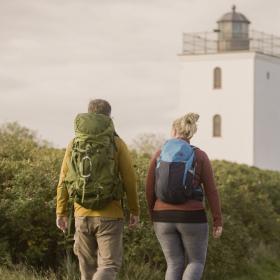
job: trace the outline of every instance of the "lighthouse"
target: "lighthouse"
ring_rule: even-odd
[[[183,33],[183,47],[182,52],[179,56],[181,65],[180,90],[180,101],[179,110],[181,115],[187,112],[197,112],[200,116],[197,133],[192,140],[193,144],[206,151],[211,159],[226,160],[272,170],[280,170],[280,38],[274,35],[268,34],[251,29],[251,24],[247,17],[241,13],[233,6],[231,11],[223,15],[217,22],[217,27],[211,32]]]

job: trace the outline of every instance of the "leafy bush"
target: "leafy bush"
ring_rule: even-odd
[[[58,247],[58,242],[61,238],[55,226],[55,216],[54,205],[55,187],[57,182],[63,151],[51,148],[45,143],[40,143],[35,134],[15,123],[2,127],[0,131],[0,200],[0,259],[1,263],[18,263],[25,262],[34,266],[55,267],[56,263],[56,256],[62,251]]]
[[[39,268],[51,268],[59,271],[60,279],[71,279],[70,274],[74,273],[76,262],[65,265],[64,261],[65,253],[65,248],[63,244],[63,236],[55,225],[55,196],[58,177],[64,151],[52,148],[49,144],[39,140],[33,132],[14,123],[3,126],[0,131],[0,264],[5,265],[24,263]],[[249,268],[260,262],[259,256],[263,254],[265,267],[271,268],[279,258],[280,246],[280,173],[223,161],[214,161],[213,165],[222,203],[222,209],[224,220],[224,232],[221,240],[213,240],[210,235],[207,261],[204,280],[237,278],[252,272]],[[141,214],[141,222],[139,227],[133,231],[126,229],[124,237],[125,256],[120,279],[162,279],[165,271],[165,261],[160,247],[154,234],[147,209],[145,195],[145,180],[149,159],[147,153],[132,152],[138,179]],[[273,253],[273,262],[268,258]],[[64,264],[65,270],[57,267]]]
[[[229,275],[240,274],[254,257],[259,246],[265,246],[269,250],[273,249],[279,252],[280,238],[280,219],[278,204],[273,202],[280,198],[279,181],[280,183],[280,173],[271,171],[266,171],[255,168],[223,161],[215,161],[213,164],[217,185],[219,188],[222,204],[222,211],[224,219],[224,232],[221,240],[216,241],[210,238],[206,271],[207,279],[218,279],[219,276],[223,279],[228,279]],[[273,200],[271,194],[272,188],[274,195]]]

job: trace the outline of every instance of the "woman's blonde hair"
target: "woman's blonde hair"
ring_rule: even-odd
[[[196,132],[197,131],[197,127],[196,122],[198,121],[199,117],[199,115],[195,113],[188,113],[182,117],[177,119],[173,122],[172,127],[176,132],[177,136],[183,137],[183,138],[187,139],[191,139]]]

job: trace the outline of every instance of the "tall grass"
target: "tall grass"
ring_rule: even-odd
[[[11,269],[4,267],[5,266],[0,267],[0,279],[3,280],[53,280],[57,280],[57,279],[56,275],[52,272],[44,272],[43,274],[35,271],[34,269],[25,267],[26,266],[20,265],[19,266],[15,266]]]
[[[33,269],[22,266],[16,266],[11,269],[4,267],[0,267],[0,279],[11,280],[76,280],[80,279],[76,264],[75,262],[70,270],[65,267],[58,275],[52,272],[42,273],[37,272]],[[270,256],[266,255],[259,255],[244,271],[242,276],[235,278],[228,276],[227,280],[280,280],[280,260],[271,255]],[[117,280],[160,280],[164,279],[164,271],[158,271],[152,268],[147,264],[138,264],[128,263],[121,271]],[[72,265],[69,263],[64,265]]]
[[[118,280],[160,280],[164,279],[164,273],[163,271],[159,271],[150,267],[149,264],[140,264],[128,263],[123,266],[123,267],[119,275],[119,276]]]
[[[66,250],[66,255],[60,269],[57,274],[57,278],[60,280],[79,280],[80,278],[78,263],[76,257],[74,257],[72,252],[70,250]]]

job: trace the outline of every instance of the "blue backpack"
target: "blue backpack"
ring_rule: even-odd
[[[196,147],[192,146],[184,140],[178,139],[169,139],[163,146],[159,157],[157,161],[155,191],[157,198],[165,202],[173,204],[178,204],[183,203],[190,199],[203,201],[203,190],[201,186],[194,187],[193,183],[195,172],[195,165],[196,161],[195,156],[195,151]]]

